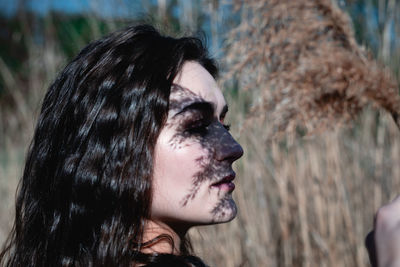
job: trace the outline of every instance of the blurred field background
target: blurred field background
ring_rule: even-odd
[[[348,114],[351,120],[346,123],[328,125],[327,129],[308,135],[301,133],[271,140],[266,133],[271,132],[271,124],[258,122],[252,108],[262,100],[262,88],[246,86],[260,78],[250,75],[243,77],[232,74],[231,69],[241,71],[240,54],[232,58],[233,47],[240,47],[244,52],[262,55],[266,51],[249,49],[249,42],[228,35],[245,24],[251,25],[254,21],[246,19],[272,15],[262,9],[263,4],[275,0],[245,1],[204,0],[186,1],[182,0],[130,1],[119,0],[101,1],[14,1],[0,0],[0,37],[0,244],[4,241],[12,224],[15,190],[22,171],[25,154],[32,136],[41,101],[47,88],[58,72],[86,43],[116,29],[138,22],[149,22],[174,35],[203,32],[213,55],[219,59],[222,69],[221,80],[230,109],[228,120],[232,125],[232,132],[245,149],[245,156],[236,164],[237,188],[234,193],[239,209],[238,217],[228,224],[192,229],[191,234],[195,250],[210,266],[369,266],[363,239],[371,228],[376,209],[400,193],[400,133],[389,113],[371,105],[354,114]],[[347,0],[334,3],[351,18],[356,40],[371,56],[390,69],[398,85],[400,78],[400,3],[395,0]],[[254,66],[255,72],[263,66]],[[256,39],[255,43],[264,41]]]

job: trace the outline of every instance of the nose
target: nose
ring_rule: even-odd
[[[226,160],[232,163],[233,162],[240,158],[243,154],[244,153],[242,148],[240,144],[236,142],[236,141],[231,135],[228,131],[225,130],[225,131],[221,136],[218,141],[216,145],[216,152],[215,150],[216,159],[220,161],[224,161]]]

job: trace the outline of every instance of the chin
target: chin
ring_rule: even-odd
[[[228,222],[232,220],[236,217],[237,212],[237,208],[236,204],[232,198],[231,195],[220,200],[217,204],[212,210],[211,212],[212,216],[212,223],[215,224]]]

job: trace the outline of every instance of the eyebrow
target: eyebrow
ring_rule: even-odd
[[[204,101],[197,101],[189,104],[184,107],[178,112],[172,117],[174,117],[184,113],[191,110],[197,110],[206,113],[210,114],[214,114],[215,106],[212,102]],[[220,116],[220,118],[225,116],[228,111],[228,107],[229,106],[225,105],[222,110]]]
[[[197,110],[206,113],[213,114],[214,112],[214,106],[211,102],[203,101],[197,101],[189,104],[184,107],[172,117],[175,117],[184,113],[188,111],[195,110]]]

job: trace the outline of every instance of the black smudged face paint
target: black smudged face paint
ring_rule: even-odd
[[[175,149],[180,149],[186,146],[199,144],[204,153],[196,161],[200,170],[193,175],[191,188],[180,202],[181,206],[185,207],[195,198],[199,191],[201,186],[205,184],[209,184],[209,191],[215,190],[220,198],[210,212],[215,223],[224,218],[228,215],[231,216],[236,214],[236,206],[231,196],[234,187],[232,180],[235,176],[231,166],[233,162],[242,155],[243,151],[239,144],[234,140],[228,131],[230,126],[224,125],[219,121],[225,116],[226,110],[218,117],[215,116],[215,103],[208,102],[188,89],[175,85],[171,88],[170,111],[171,115],[166,127],[175,127],[175,133],[169,141],[169,145]]]

